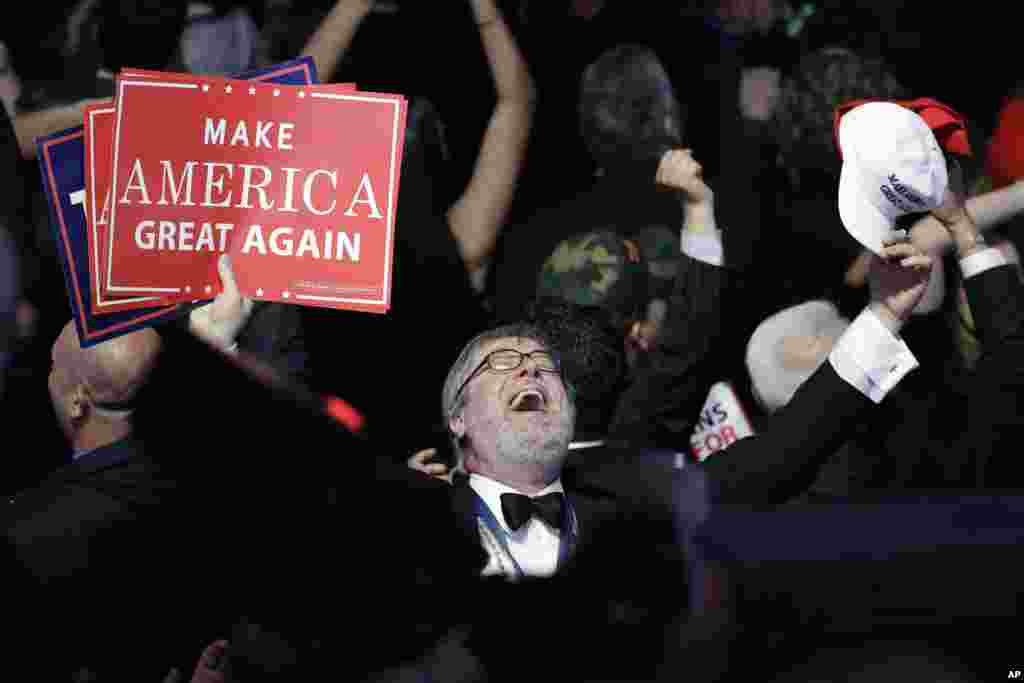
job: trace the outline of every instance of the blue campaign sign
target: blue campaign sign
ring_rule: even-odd
[[[37,154],[52,227],[55,234],[57,249],[62,265],[72,314],[82,347],[89,347],[114,337],[176,317],[189,309],[180,305],[139,309],[93,316],[89,306],[91,290],[88,253],[84,182],[84,134],[81,126],[37,139]]]
[[[88,347],[123,334],[175,318],[191,310],[191,306],[178,305],[140,309],[95,315],[90,311],[91,292],[85,207],[84,148],[84,129],[80,126],[36,139],[37,153],[50,219],[63,269],[70,307],[82,347]],[[312,58],[305,57],[244,74],[238,78],[292,85],[310,85],[318,82]]]
[[[319,83],[315,65],[311,57],[303,57],[290,61],[281,63],[268,67],[247,72],[235,77],[241,80],[252,80],[277,83],[284,85],[310,85]]]

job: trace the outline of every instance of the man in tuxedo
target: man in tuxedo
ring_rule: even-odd
[[[581,629],[596,646],[586,662],[566,665],[573,675],[627,665],[617,673],[642,677],[651,674],[636,660],[661,661],[651,624],[664,624],[685,609],[685,560],[679,553],[688,502],[681,493],[701,490],[687,485],[688,472],[614,453],[574,472],[572,491],[561,480],[576,422],[575,390],[563,375],[557,352],[542,327],[516,323],[482,333],[466,345],[449,371],[442,393],[443,412],[456,456],[469,477],[456,479],[452,500],[466,531],[476,536],[487,553],[483,576],[502,576],[531,585],[528,593],[508,593],[506,600],[488,600],[477,651],[494,658],[518,627],[546,630],[530,618],[536,594],[560,601],[569,617],[551,628],[554,643],[559,628]],[[908,243],[888,246],[879,265],[879,298],[854,321],[818,372],[803,386],[772,432],[733,444],[729,457],[712,458],[700,468],[719,502],[776,503],[803,488],[868,407],[879,401],[917,363],[896,333],[925,290],[932,261]],[[607,608],[637,612],[620,619],[621,632]],[[495,601],[508,610],[497,625],[493,617]],[[649,648],[632,660],[612,653],[639,652],[638,647]],[[554,577],[550,583],[530,579]],[[660,552],[675,545],[667,557]]]
[[[485,574],[503,569],[506,574],[552,576],[560,556],[563,560],[575,526],[573,512],[564,506],[564,491],[559,476],[573,431],[576,407],[558,373],[558,363],[539,330],[512,325],[480,334],[465,348],[450,371],[443,390],[446,415],[456,449],[469,475],[469,486],[485,505],[476,507],[485,525],[480,530],[486,544],[506,551],[494,553]],[[533,520],[529,501],[540,506]],[[516,532],[519,537],[505,537],[510,532]]]
[[[576,513],[564,506],[564,489],[560,478],[575,424],[575,402],[571,386],[565,385],[557,358],[542,329],[512,325],[481,333],[466,346],[450,370],[443,389],[443,409],[456,454],[469,476],[468,484],[479,500],[475,505],[481,524],[481,535],[492,556],[487,571],[501,571],[511,576],[552,574],[566,550],[560,549],[576,530]],[[777,500],[784,490],[801,484],[868,406],[879,401],[916,363],[911,352],[895,335],[926,288],[932,260],[907,243],[890,245],[878,265],[880,286],[878,298],[853,322],[835,346],[826,362],[804,386],[780,417],[781,424],[768,435],[733,445],[741,451],[757,447],[757,456],[715,458],[703,467],[723,497],[750,502]],[[520,496],[536,499],[534,512]]]

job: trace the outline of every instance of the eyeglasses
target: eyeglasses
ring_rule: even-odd
[[[470,381],[474,378],[486,367],[493,371],[503,373],[513,371],[521,366],[525,358],[530,357],[542,372],[556,373],[560,372],[560,365],[556,355],[550,351],[541,349],[526,353],[513,349],[498,349],[486,355],[484,359],[473,371],[461,385],[453,398],[453,405]]]

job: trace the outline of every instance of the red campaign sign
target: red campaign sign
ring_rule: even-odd
[[[91,105],[84,108],[83,125],[84,137],[86,237],[91,286],[89,304],[94,315],[157,305],[161,303],[160,297],[118,297],[104,296],[101,284],[101,274],[106,272],[107,249],[107,229],[109,213],[109,193],[111,178],[111,150],[115,109],[111,100],[107,103]]]
[[[83,122],[84,131],[86,202],[85,211],[86,215],[90,278],[94,284],[90,291],[92,313],[100,314],[155,305],[163,301],[161,297],[116,297],[107,292],[105,297],[101,275],[107,272],[108,249],[107,234],[110,206],[110,187],[112,180],[112,155],[116,109],[113,100],[106,103],[86,107]],[[195,75],[135,69],[121,71],[119,79],[125,77],[183,82],[195,81]],[[294,63],[273,71],[268,71],[250,79],[254,81],[266,81],[288,73],[300,72],[308,83],[312,84],[312,76],[308,63]],[[355,91],[356,87],[354,83],[336,85],[339,89]],[[211,76],[210,80],[229,80]]]
[[[232,254],[233,267],[242,293],[257,299],[381,312],[389,308],[395,210],[405,122],[405,100],[399,96],[352,92],[352,86],[290,86],[194,77],[149,79],[125,76],[118,83],[107,271],[103,283],[111,295],[157,295],[170,302],[206,298],[219,291],[215,260],[224,250]]]
[[[107,272],[108,249],[107,234],[110,209],[110,187],[112,180],[112,154],[116,108],[112,100],[106,103],[87,106],[84,110],[86,206],[87,240],[90,259],[89,267],[94,285],[91,291],[91,305],[93,314],[99,314],[150,306],[162,301],[161,297],[115,297],[109,294],[104,296],[100,275]],[[121,78],[128,77],[187,82],[195,80],[193,75],[140,70],[122,71]],[[264,80],[274,77],[278,72],[271,72],[251,80]],[[355,90],[355,84],[338,84],[338,88]]]

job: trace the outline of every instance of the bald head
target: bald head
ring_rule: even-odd
[[[81,348],[75,325],[68,322],[54,345],[53,354],[54,365],[66,368],[75,381],[84,384],[92,398],[98,403],[124,402],[132,399],[147,377],[155,362],[160,348],[160,337],[153,329],[146,328],[112,339],[88,348]]]
[[[146,328],[120,336],[87,348],[82,348],[74,323],[67,323],[53,346],[49,389],[59,421],[66,434],[73,440],[82,426],[97,419],[108,419],[124,411],[116,411],[117,405],[131,401],[145,382],[156,362],[161,346],[160,336],[152,329]],[[114,403],[114,414],[103,407]]]

